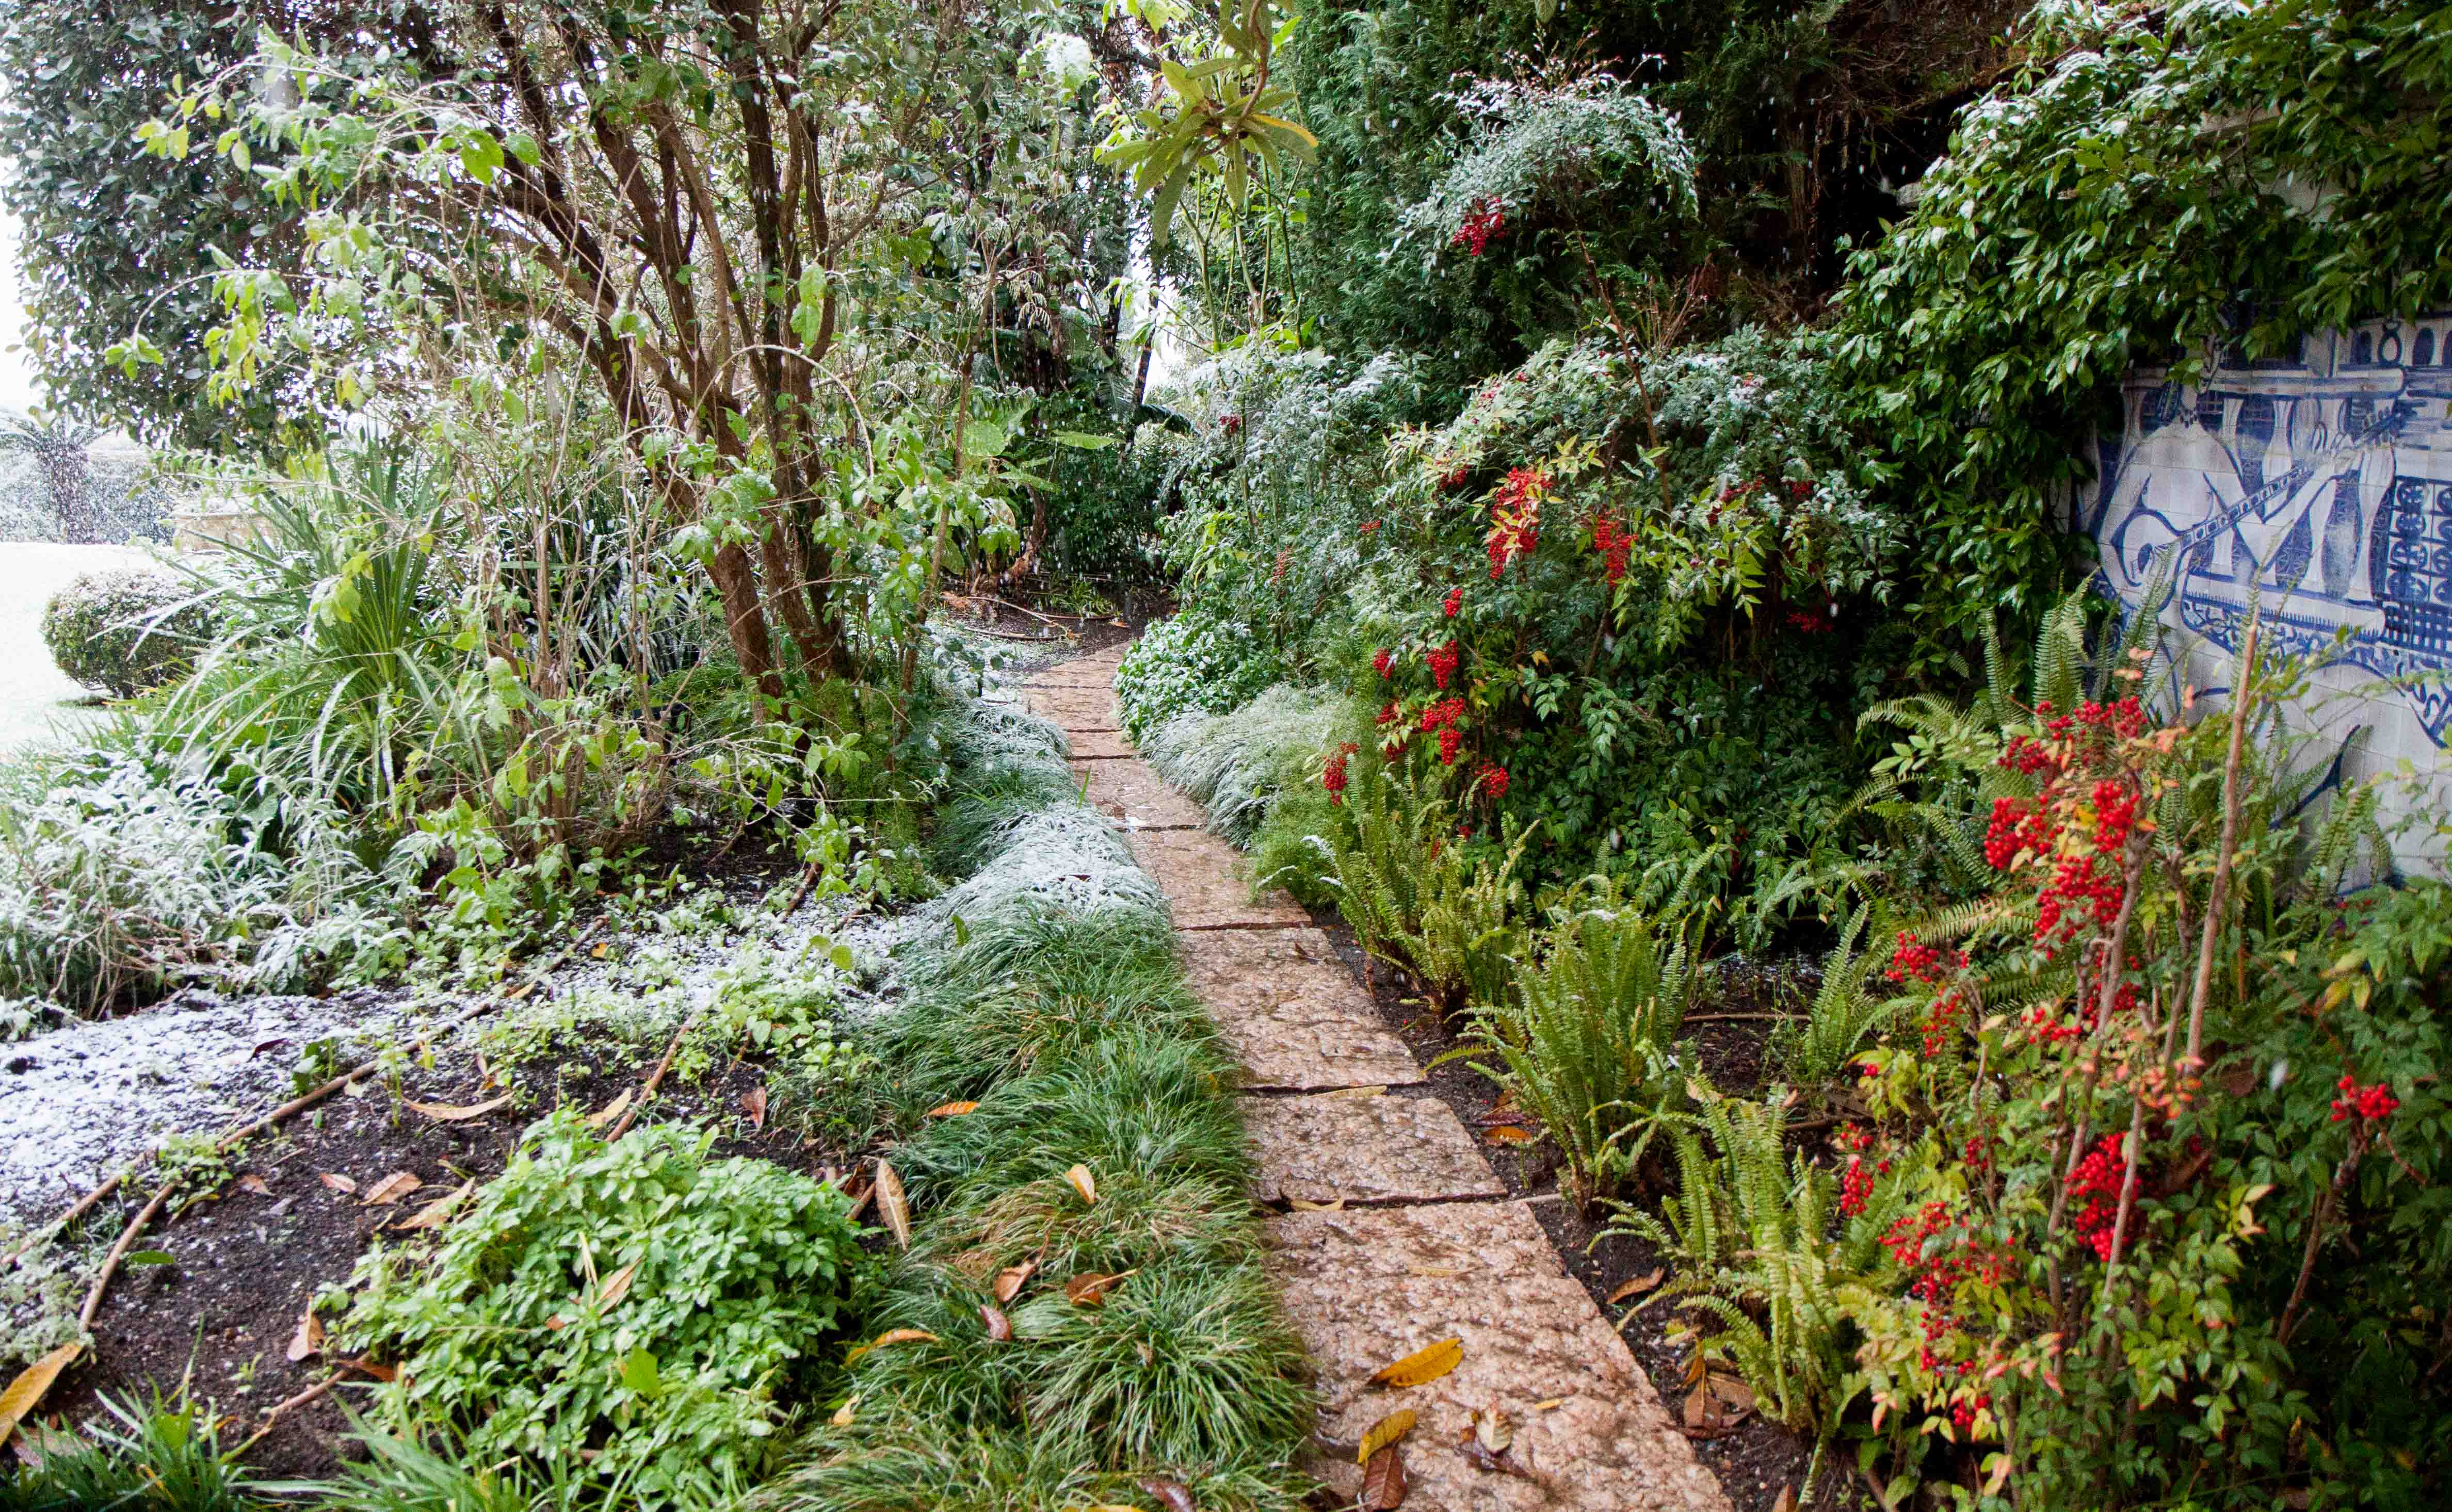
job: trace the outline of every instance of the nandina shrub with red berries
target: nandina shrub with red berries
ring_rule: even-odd
[[[2430,1506],[2444,1498],[2452,1370],[2452,1111],[2439,1087],[2452,973],[2452,892],[2438,882],[2344,892],[2374,806],[2355,791],[2303,809],[2324,764],[2272,718],[2298,685],[2291,669],[2246,671],[2244,710],[2202,717],[2147,707],[2142,650],[2093,696],[2039,701],[1966,759],[1989,766],[1983,854],[1996,880],[1975,903],[1893,933],[1885,977],[1897,999],[1881,1040],[1837,1100],[1838,1214],[1899,1210],[1884,1236],[1888,1264],[1848,1288],[1845,1329],[1863,1394],[1834,1407],[1833,1429],[1857,1439],[1863,1466],[1893,1504],[1936,1480],[1963,1505]]]

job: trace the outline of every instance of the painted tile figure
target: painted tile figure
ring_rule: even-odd
[[[2272,649],[2293,655],[2329,645],[2343,628],[2351,635],[2342,662],[2325,682],[2363,703],[2356,721],[2371,730],[2372,768],[2404,757],[2434,767],[2452,721],[2452,311],[2409,323],[2380,323],[2306,339],[2294,359],[2222,363],[2198,390],[2180,387],[2149,368],[2131,376],[2124,435],[2102,442],[2100,477],[2075,502],[2078,525],[2100,548],[2099,586],[2134,605],[2164,556],[2176,557],[2177,579],[2169,620],[2226,653],[2237,651],[2252,590]]]

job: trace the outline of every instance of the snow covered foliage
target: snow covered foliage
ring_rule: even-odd
[[[1279,683],[1230,713],[1216,715],[1189,710],[1167,721],[1148,743],[1145,752],[1154,769],[1170,784],[1210,810],[1213,829],[1239,842],[1249,839],[1282,793],[1318,777],[1317,768],[1337,722],[1341,700],[1327,691]]]

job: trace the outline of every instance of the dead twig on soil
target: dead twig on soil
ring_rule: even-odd
[[[270,1407],[256,1431],[233,1452],[233,1458],[243,1456],[258,1443],[270,1434],[286,1413],[313,1402],[329,1392],[342,1379],[343,1371],[335,1370],[319,1383]]]
[[[175,1180],[165,1183],[122,1232],[103,1263],[80,1310],[78,1324],[80,1330],[89,1331],[108,1286],[117,1268],[138,1236],[163,1206],[178,1184]]]
[[[625,1133],[658,1088],[673,1063],[687,1035],[697,1027],[702,1015],[694,1013],[682,1025],[643,1085],[638,1097],[624,1112],[605,1138],[607,1144],[617,1141]]]

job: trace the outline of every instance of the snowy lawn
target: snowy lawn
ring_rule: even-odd
[[[0,754],[43,738],[59,724],[93,719],[100,707],[99,697],[69,679],[56,666],[41,638],[41,617],[54,592],[81,574],[112,568],[144,566],[153,560],[146,549],[126,546],[0,541]]]

